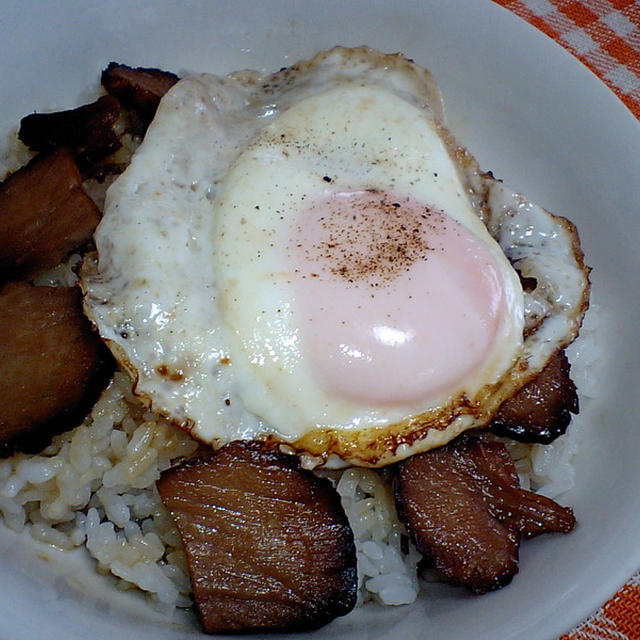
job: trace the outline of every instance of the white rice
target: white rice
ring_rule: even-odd
[[[125,374],[119,372],[83,424],[57,437],[40,455],[28,456],[20,453],[0,462],[0,510],[8,527],[18,531],[26,529],[34,539],[61,549],[84,546],[95,560],[98,573],[110,573],[123,581],[122,589],[134,585],[146,592],[157,605],[190,606],[190,587],[184,554],[177,530],[157,494],[155,483],[162,471],[195,452],[198,445],[185,433],[142,408],[130,394],[130,382]]]
[[[17,454],[0,462],[0,510],[7,526],[17,531],[26,530],[36,540],[63,550],[83,546],[95,560],[97,572],[115,576],[123,590],[134,586],[145,592],[156,607],[167,610],[191,605],[190,587],[184,554],[177,530],[159,498],[154,484],[162,471],[195,452],[198,445],[186,434],[142,407],[131,395],[129,378],[118,372],[90,415],[80,426],[59,436],[39,455]],[[375,598],[380,603],[396,605],[414,602],[419,590],[416,568],[419,555],[409,543],[404,528],[397,518],[389,484],[377,472],[367,469],[349,469],[338,476],[336,485],[355,536],[358,559],[359,603]]]
[[[383,604],[392,605],[408,604],[416,600],[419,590],[416,567],[420,556],[408,539],[404,527],[398,520],[390,484],[378,473],[370,469],[352,468],[343,472],[336,486],[353,532],[356,545],[358,568],[359,603],[373,599]]]
[[[0,462],[0,511],[7,526],[17,531],[27,530],[34,539],[63,550],[83,546],[95,560],[98,573],[114,576],[120,589],[141,589],[155,607],[170,614],[174,608],[191,606],[189,577],[179,535],[154,486],[162,471],[195,452],[198,445],[188,435],[142,407],[131,394],[129,378],[118,372],[94,409],[80,426],[59,436],[39,455],[16,454]],[[387,473],[366,469],[351,468],[332,476],[354,534],[358,561],[359,605],[371,599],[388,606],[412,603],[419,595],[417,564],[420,558],[397,517]],[[548,446],[508,443],[523,486],[555,498],[573,486],[572,458],[579,443],[579,417],[564,435]],[[593,393],[585,374],[597,356],[593,339],[597,313],[590,311],[578,343],[571,346],[572,376],[579,386],[583,410]],[[60,271],[55,278],[64,282],[69,276]]]

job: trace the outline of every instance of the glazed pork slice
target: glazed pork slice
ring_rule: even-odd
[[[41,271],[55,267],[71,252],[89,240],[100,219],[100,212],[89,196],[83,191],[79,172],[69,150],[60,149],[53,152],[39,155],[0,184],[0,280],[29,279]]]
[[[155,68],[147,68],[141,67],[133,68],[123,64],[112,62],[103,71],[101,77],[101,83],[108,93],[118,99],[124,107],[135,110],[146,124],[152,120],[161,98],[180,78],[175,74]]]
[[[503,403],[488,428],[496,434],[524,442],[548,444],[565,432],[571,420],[571,414],[578,414],[579,405],[576,387],[570,377],[570,365],[564,351],[560,350],[554,354],[547,365],[536,378],[526,385],[514,396]]]
[[[18,136],[21,141],[32,150],[46,152],[65,147],[72,150],[77,163],[83,173],[93,173],[95,163],[118,150],[123,145],[113,128],[120,113],[120,102],[112,96],[103,96],[94,102],[74,109],[50,113],[34,113],[22,118]]]
[[[481,439],[462,443],[464,453],[471,462],[482,485],[490,512],[503,522],[514,522],[522,536],[528,538],[544,533],[570,533],[576,524],[572,509],[560,505],[548,497],[520,488],[518,475],[513,461],[506,448],[502,443]]]
[[[427,563],[431,564],[452,582],[464,585],[477,594],[499,588],[509,583],[518,570],[520,536],[530,537],[539,533],[556,531],[566,533],[572,530],[575,520],[572,511],[547,498],[520,488],[515,467],[503,443],[466,435],[443,447],[409,458],[397,466],[394,488],[399,517],[403,521]]]
[[[0,291],[0,455],[7,455],[18,448],[24,451],[37,452],[47,445],[53,435],[76,426],[90,410],[113,372],[114,366],[112,357],[82,312],[80,290],[74,287],[38,287],[22,282],[6,284]]]
[[[203,629],[209,633],[302,630],[316,628],[350,611],[356,603],[357,579],[355,549],[352,533],[337,494],[329,482],[301,469],[297,458],[266,447],[263,443],[235,441],[223,447],[207,459],[195,458],[164,472],[157,485],[162,500],[176,522],[187,555],[195,604]]]
[[[399,518],[404,522],[418,549],[428,563],[433,564],[449,581],[466,586],[478,594],[496,589],[509,583],[518,570],[519,532],[514,523],[509,521],[503,522],[491,513],[483,493],[483,482],[478,480],[478,471],[466,453],[464,444],[448,445],[410,458],[398,464],[394,488]]]

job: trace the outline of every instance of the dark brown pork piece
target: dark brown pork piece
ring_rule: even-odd
[[[0,280],[27,279],[44,270],[52,268],[58,264],[71,252],[89,240],[100,219],[100,212],[94,203],[81,187],[81,178],[70,152],[65,148],[50,153],[39,155],[0,185]]]
[[[74,109],[50,113],[30,114],[22,119],[18,137],[30,150],[47,152],[63,147],[71,149],[80,168],[85,173],[92,173],[95,163],[118,150],[122,145],[113,127],[120,113],[120,104],[117,99],[111,96],[103,96],[96,101]]]
[[[478,480],[482,482],[483,490],[487,498],[490,512],[503,522],[513,521],[522,535],[528,538],[544,533],[570,533],[576,524],[572,509],[560,505],[549,498],[520,488],[518,475],[513,461],[504,444],[498,442],[467,436],[467,442],[462,444],[465,454],[475,467]]]
[[[547,365],[536,378],[526,385],[514,396],[504,402],[488,427],[496,434],[525,442],[548,444],[564,433],[570,422],[572,413],[577,414],[579,410],[578,398],[576,388],[570,377],[570,365],[564,351],[555,352]]]
[[[6,284],[0,291],[0,455],[7,455],[18,448],[27,452],[37,452],[47,445],[52,436],[77,425],[91,409],[115,368],[112,357],[82,312],[81,293],[76,287],[38,287],[22,282]]]
[[[297,458],[270,449],[258,442],[233,442],[218,451],[209,459],[193,459],[164,473],[157,485],[162,500],[177,524],[187,555],[195,604],[203,629],[208,633],[301,630],[316,628],[350,611],[355,606],[357,585],[356,559],[353,535],[336,492],[329,482],[301,469]]]
[[[175,74],[155,68],[145,68],[141,67],[133,68],[123,64],[111,62],[102,73],[101,80],[102,84],[108,93],[116,97],[124,107],[136,111],[146,124],[152,120],[161,98],[180,78]]]
[[[501,443],[471,436],[463,436],[445,446],[410,458],[398,464],[395,479],[395,495],[400,519],[404,522],[420,553],[451,582],[464,585],[476,593],[484,593],[507,585],[517,572],[520,538],[554,531],[568,533],[576,523],[571,509],[559,505],[551,500],[520,488],[517,473],[505,446]]]
[[[507,585],[518,570],[519,533],[514,523],[501,521],[490,512],[483,490],[483,483],[478,480],[478,471],[466,452],[463,441],[455,445],[449,445],[412,457],[398,465],[395,483],[395,494],[399,517],[404,522],[420,553],[450,581],[467,586],[474,592],[482,593]]]

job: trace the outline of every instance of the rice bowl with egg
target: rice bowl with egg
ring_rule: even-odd
[[[79,427],[59,437],[39,456],[28,458],[19,454],[6,463],[2,473],[6,480],[5,494],[9,499],[2,509],[7,523],[17,530],[30,521],[32,537],[64,549],[84,545],[98,563],[98,572],[109,572],[125,584],[134,584],[149,594],[158,607],[190,606],[188,572],[178,534],[155,490],[155,480],[177,460],[193,455],[199,445],[159,415],[145,408],[131,392],[126,375],[119,373],[85,422]],[[384,604],[398,605],[413,602],[418,595],[417,564],[420,556],[411,545],[407,546],[407,535],[395,512],[389,482],[371,470],[351,468],[332,476],[355,535],[358,554],[360,603],[373,599]],[[188,373],[188,367],[168,362],[174,356],[165,339],[158,338],[156,350],[164,363],[154,366],[149,360],[140,371],[133,365],[134,357],[123,354],[125,341],[145,333],[144,324],[152,327],[150,337],[154,341],[153,332],[168,329],[168,334],[181,333],[172,331],[175,306],[161,308],[155,301],[152,305],[155,312],[141,322],[122,319],[103,309],[104,302],[113,298],[104,290],[115,278],[98,272],[94,263],[90,262],[84,268],[83,286],[87,294],[89,314],[102,328],[113,317],[115,330],[105,335],[126,370],[132,371],[137,382],[137,395],[147,396],[141,379],[150,372],[159,376],[166,388],[174,381],[180,386],[160,395],[160,411],[198,437],[220,444],[225,441],[219,432],[213,437],[206,435],[208,430],[188,414],[172,411],[165,397],[173,397],[179,402],[204,394],[183,389],[183,380],[221,380],[226,376]],[[561,443],[554,447],[559,450],[565,449],[564,460],[546,475],[536,460],[534,447],[514,445],[521,481],[528,487],[539,488],[543,485],[548,496],[570,488],[570,480],[556,481],[560,473],[569,478],[571,447]],[[322,64],[334,57],[360,56],[356,64],[368,66],[367,58],[379,55],[364,49],[350,51],[336,49],[308,65]],[[112,187],[106,203],[107,225],[120,207],[118,199],[126,188],[124,179]],[[205,204],[216,200],[207,181],[201,187],[192,175],[192,188],[186,190],[189,198],[200,197]],[[187,357],[183,362],[205,361],[210,368],[213,361],[229,360],[224,348],[214,348],[210,354]],[[238,418],[238,413],[231,413],[236,435],[226,435],[232,439],[241,433],[250,434],[250,423],[257,424],[254,417]],[[182,298],[183,311],[206,320],[209,316],[201,303],[190,304]],[[98,249],[110,247],[118,235],[104,225],[98,240]],[[423,80],[437,115],[442,109],[428,74]],[[164,260],[164,266],[176,271],[187,268],[191,258],[178,257],[174,262]],[[360,192],[368,201],[364,208],[380,206],[380,196],[369,190]],[[155,135],[161,137],[162,127],[155,124],[145,144],[155,152]],[[195,217],[196,227],[189,230],[192,244],[199,245],[198,226],[205,218]],[[144,183],[135,177],[135,195],[147,199]],[[575,313],[582,313],[586,294],[579,294],[574,299]],[[418,217],[431,220],[429,228],[442,224],[437,216],[429,218],[421,208]],[[465,158],[464,172],[478,176],[477,171],[469,158]],[[138,279],[144,289],[150,285],[153,271]],[[203,336],[212,332],[204,327],[191,343],[202,344]],[[236,394],[224,390],[217,397],[232,398],[234,407],[238,402]],[[495,198],[505,198],[502,208],[509,209],[509,197],[502,189]],[[568,337],[559,337],[561,346],[569,342],[576,330],[578,319]],[[333,163],[334,172],[343,173],[349,163]],[[517,324],[506,332],[515,335],[522,332],[522,324]],[[396,215],[401,205],[393,202],[387,211]],[[172,243],[176,228],[162,235]],[[282,141],[284,135],[270,129],[269,134]],[[234,211],[241,205],[225,203],[227,211]],[[395,252],[393,262],[385,263],[394,269],[398,268]],[[507,293],[508,304],[515,305],[513,293]],[[284,423],[276,422],[281,430],[292,418],[284,417]],[[231,233],[222,226],[217,229],[221,236]],[[317,147],[318,143],[295,143],[294,145]],[[200,289],[207,291],[212,287],[204,280]],[[441,174],[446,163],[441,159],[437,166]],[[404,217],[399,219],[399,230],[405,230]],[[284,441],[295,446],[297,441],[289,436]],[[488,263],[475,269],[481,272],[490,268]],[[151,391],[150,398],[155,409],[156,393]],[[464,237],[461,229],[454,229],[454,236]],[[310,449],[312,459],[323,451]],[[347,206],[353,207],[353,196],[348,195]],[[430,440],[427,446],[434,446],[444,441]],[[250,294],[236,294],[244,300],[250,300]],[[251,203],[243,206],[258,209],[250,195]],[[282,131],[290,131],[291,125],[284,122]],[[408,169],[400,167],[398,176],[406,174]],[[455,428],[445,438],[450,438],[460,430]],[[504,358],[509,361],[516,357],[510,352]],[[135,250],[124,244],[125,254]],[[582,266],[581,256],[577,257],[577,269]],[[367,166],[380,163],[369,158]],[[217,298],[206,294],[209,304]],[[186,97],[192,92],[187,80]],[[365,215],[364,225],[371,226],[373,221],[367,220]],[[155,268],[160,264],[152,260],[148,263]],[[170,111],[171,99],[163,107]],[[405,61],[395,57],[401,68]],[[171,188],[165,185],[166,189],[158,188],[157,194]],[[351,283],[354,276],[349,273],[346,279]],[[184,100],[176,89],[177,101]],[[465,225],[475,226],[476,222],[465,221]],[[195,251],[195,259],[200,262],[200,253]],[[471,262],[463,271],[475,268]],[[236,170],[242,166],[237,160],[234,164]],[[388,239],[394,228],[385,231]],[[581,286],[586,287],[586,271]],[[513,282],[515,275],[511,271],[508,276]],[[206,191],[204,198],[199,192],[203,187]],[[474,248],[471,253],[477,255],[480,248]],[[376,245],[378,239],[365,240]],[[417,396],[424,397],[424,391],[420,389]],[[423,245],[422,251],[434,248]],[[481,292],[484,285],[475,284]],[[402,458],[410,452],[403,449]],[[400,262],[400,269],[409,269]],[[404,203],[410,209],[416,205]],[[553,490],[552,479],[558,485]],[[206,267],[200,273],[209,273]],[[401,256],[408,257],[407,250]]]
[[[579,363],[575,365],[573,370],[575,375],[579,375]],[[368,545],[367,548],[374,556],[377,552],[372,549],[374,548],[370,545]],[[579,424],[577,421],[575,426],[578,426]],[[105,496],[105,500],[106,498],[106,492],[103,492]],[[142,511],[138,511],[138,513],[142,513]],[[35,479],[38,476],[34,476]],[[121,518],[118,520],[121,522]],[[582,389],[579,384],[579,386],[580,387],[582,391]],[[96,502],[94,498],[94,503]],[[111,454],[109,454],[110,458]]]

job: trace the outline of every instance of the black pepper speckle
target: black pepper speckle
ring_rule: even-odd
[[[384,193],[374,189],[366,189],[366,197],[355,198],[347,216],[320,216],[315,221],[321,228],[320,238],[312,247],[298,241],[295,246],[305,252],[305,258],[317,267],[313,272],[305,274],[315,278],[331,276],[339,278],[352,285],[376,289],[385,287],[403,273],[409,271],[414,263],[428,259],[429,253],[440,248],[437,237],[442,227],[443,214],[434,208],[423,207],[416,216],[415,204],[405,200],[389,200]],[[322,268],[318,273],[317,266]]]

